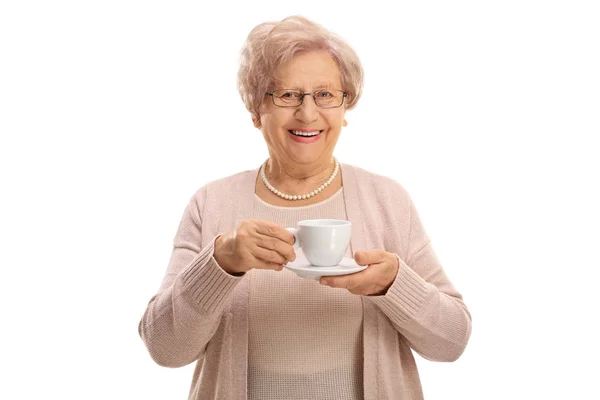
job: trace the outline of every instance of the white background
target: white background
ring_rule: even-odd
[[[184,208],[193,192],[208,181],[258,166],[267,156],[265,145],[236,91],[238,53],[249,31],[257,24],[300,13],[343,36],[360,54],[366,73],[364,96],[348,119],[335,153],[339,160],[395,178],[409,190],[449,277],[462,294],[473,315],[473,336],[463,356],[455,364],[434,363],[418,358],[426,399],[598,399],[598,343],[599,195],[600,15],[592,1],[425,1],[400,3],[331,1],[252,1],[242,4],[190,1],[5,1],[0,4],[0,168],[2,190],[0,213],[1,319],[2,399],[187,399],[193,366],[169,370],[153,363],[136,331],[148,300],[158,288],[170,256],[172,240]]]

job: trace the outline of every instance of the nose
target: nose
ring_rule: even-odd
[[[297,119],[305,123],[314,122],[318,117],[318,108],[312,95],[307,93],[301,105],[297,109],[295,115]]]

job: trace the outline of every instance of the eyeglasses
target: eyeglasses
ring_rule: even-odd
[[[313,92],[309,92],[305,93],[300,90],[292,89],[280,89],[268,92],[265,94],[268,95],[272,98],[274,105],[281,107],[297,107],[301,105],[306,95],[312,95],[316,105],[321,108],[336,108],[341,106],[348,94],[339,89],[320,89]]]

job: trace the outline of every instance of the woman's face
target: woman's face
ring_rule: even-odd
[[[345,111],[345,103],[336,108],[318,108],[312,96],[305,96],[303,102],[300,106],[287,108],[276,106],[270,96],[266,96],[260,111],[260,121],[254,120],[255,126],[260,127],[269,149],[270,156],[276,158],[278,163],[290,166],[308,166],[329,163],[342,128],[347,123],[344,119]],[[338,89],[342,90],[340,73],[336,63],[326,51],[314,51],[301,54],[297,56],[277,70],[275,76],[277,82],[274,89],[298,89],[305,93],[314,91],[318,89]],[[309,138],[296,135],[291,131],[314,132],[320,132],[317,136]]]

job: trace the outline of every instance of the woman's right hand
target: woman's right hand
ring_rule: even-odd
[[[282,270],[284,264],[295,260],[295,252],[293,246],[295,240],[293,234],[281,226],[267,221],[247,219],[241,222],[235,229],[217,237],[214,249],[214,258],[224,271],[236,275],[242,274],[253,268],[262,269]]]

